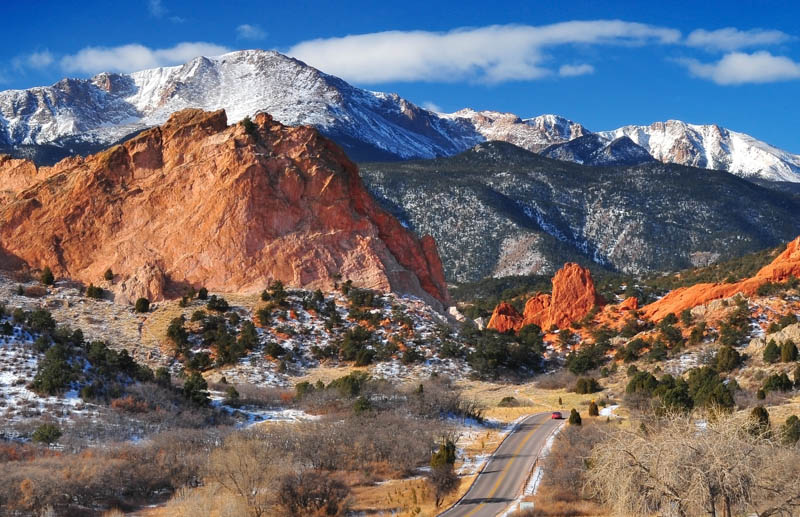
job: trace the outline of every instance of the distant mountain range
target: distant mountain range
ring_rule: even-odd
[[[436,240],[449,281],[471,281],[490,276],[497,277],[531,274],[552,274],[566,262],[595,263],[610,269],[635,274],[656,271],[673,271],[695,266],[703,266],[786,242],[800,233],[800,197],[766,188],[724,172],[664,163],[653,160],[627,166],[591,167],[550,159],[504,142],[486,142],[456,156],[429,160],[361,164],[361,175],[368,188],[386,210],[419,235],[431,234]],[[624,138],[611,147],[631,148]],[[586,135],[570,143],[588,139],[593,135]]]
[[[590,165],[631,165],[650,161],[648,155],[660,161],[727,171],[749,179],[800,183],[800,155],[790,154],[744,134],[713,125],[693,125],[678,121],[657,122],[649,126],[627,126],[611,131],[591,132],[580,124],[552,114],[525,119],[512,114],[464,109],[450,114],[435,113],[419,107],[397,95],[363,90],[289,57],[271,51],[247,50],[210,58],[201,56],[183,65],[122,74],[103,73],[89,79],[64,79],[51,86],[0,92],[0,151],[49,164],[69,155],[90,153],[165,121],[171,113],[190,106],[210,110],[225,108],[232,122],[260,111],[268,111],[277,120],[287,125],[311,124],[339,143],[355,161],[396,160],[453,156],[487,140],[500,140],[555,158]]]

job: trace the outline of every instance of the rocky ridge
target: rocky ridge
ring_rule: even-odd
[[[645,317],[655,320],[659,320],[671,313],[678,314],[682,311],[716,300],[728,298],[740,293],[746,296],[751,296],[757,292],[758,288],[769,282],[784,282],[793,276],[800,277],[800,236],[789,243],[784,251],[769,264],[763,267],[755,276],[733,283],[702,283],[683,288],[675,289],[659,300],[642,308],[642,313]]]
[[[122,74],[102,73],[88,79],[64,79],[51,86],[0,92],[0,151],[33,158],[39,163],[52,163],[65,156],[91,153],[147,128],[165,122],[171,113],[188,107],[209,110],[225,109],[233,122],[262,110],[271,113],[277,121],[289,125],[313,125],[337,142],[356,161],[425,158],[454,155],[486,140],[502,140],[535,152],[594,134],[591,161],[573,149],[553,157],[601,165],[641,162],[647,152],[660,161],[727,171],[744,177],[774,181],[800,182],[800,156],[776,148],[747,135],[713,125],[695,125],[677,121],[657,122],[649,126],[625,126],[616,130],[593,133],[578,123],[556,115],[544,115],[524,119],[514,114],[466,109],[447,114],[425,110],[395,94],[363,90],[287,56],[272,51],[244,50],[213,57],[198,57],[185,64]],[[620,137],[631,139],[620,146]]]
[[[388,213],[379,208],[361,182],[357,169],[338,146],[310,126],[286,127],[264,113],[257,115],[250,128],[242,124],[228,126],[225,112],[189,109],[173,114],[165,124],[148,130],[122,144],[87,158],[71,157],[51,167],[37,167],[29,162],[4,158],[0,162],[0,179],[5,203],[0,208],[0,261],[4,267],[51,267],[55,274],[87,283],[98,282],[108,268],[115,273],[115,288],[120,299],[129,301],[140,296],[156,299],[201,286],[221,292],[256,292],[275,279],[291,286],[329,289],[339,280],[348,279],[363,287],[415,295],[441,307],[449,301],[435,242],[429,237],[419,240]]]

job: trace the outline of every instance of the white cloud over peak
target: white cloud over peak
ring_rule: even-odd
[[[131,72],[144,69],[182,64],[198,56],[216,56],[230,51],[227,47],[205,42],[183,42],[169,48],[159,49],[152,49],[139,44],[131,44],[115,47],[86,47],[75,54],[64,56],[60,61],[60,65],[66,72],[96,73],[104,71],[109,72]]]
[[[442,112],[442,108],[437,104],[431,101],[426,101],[421,104],[422,108],[426,109],[426,110],[439,113]]]
[[[734,52],[724,55],[719,61],[711,63],[703,63],[695,59],[684,59],[678,61],[688,68],[691,74],[697,77],[708,79],[720,85],[733,85],[749,83],[766,83],[800,79],[800,62],[796,62],[786,56],[775,56],[766,51],[750,53]]]
[[[573,77],[582,75],[593,74],[595,69],[592,65],[586,64],[573,65],[565,64],[560,67],[558,72],[560,76],[565,77]]]
[[[261,27],[257,25],[247,24],[243,24],[236,27],[237,39],[256,40],[260,40],[265,39],[267,34]]]
[[[586,44],[623,45],[663,44],[678,43],[681,37],[680,32],[673,29],[616,20],[599,20],[595,21],[572,21],[543,26],[505,25],[457,29],[446,32],[412,31],[393,31],[310,40],[294,45],[287,53],[326,72],[354,82],[375,83],[394,81],[449,81],[472,80],[496,83],[508,81],[537,79],[554,73],[548,67],[544,50],[554,46]]]
[[[51,65],[55,60],[53,54],[48,50],[42,50],[15,57],[12,61],[12,65],[16,70],[21,71],[27,68],[38,69],[43,69]]]
[[[793,38],[782,31],[761,29],[741,30],[731,27],[711,31],[699,29],[693,31],[686,37],[686,45],[711,50],[731,51],[743,48],[778,44],[788,41]]]

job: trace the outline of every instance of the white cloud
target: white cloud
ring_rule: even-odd
[[[170,12],[163,4],[161,0],[148,0],[148,10],[152,16],[156,18],[161,19],[165,18]],[[173,15],[166,18],[171,22],[174,23],[183,23],[186,21],[183,17]]]
[[[421,104],[422,108],[426,109],[426,110],[439,113],[442,112],[442,108],[440,106],[433,102],[429,101],[426,101]]]
[[[182,42],[170,48],[160,49],[152,49],[139,44],[131,44],[115,47],[87,47],[72,55],[64,56],[60,61],[61,68],[68,72],[95,73],[104,71],[109,72],[130,72],[144,69],[181,64],[199,56],[215,56],[231,51],[227,48],[216,44],[202,42]]]
[[[490,82],[537,79],[553,73],[547,66],[543,50],[553,46],[577,44],[640,45],[648,43],[678,43],[682,35],[677,30],[643,24],[612,20],[593,21],[574,21],[542,26],[510,25],[458,29],[443,33],[422,31],[393,31],[305,41],[293,46],[287,53],[325,71],[351,81],[363,83],[377,83],[393,81],[445,81],[476,80]]]
[[[783,56],[775,56],[766,51],[759,51],[751,54],[738,52],[728,53],[715,63],[702,63],[695,59],[685,59],[678,61],[688,68],[691,74],[697,77],[708,79],[720,85],[731,85],[749,83],[765,83],[800,79],[800,63]]]
[[[686,41],[687,46],[704,48],[708,50],[714,50],[731,51],[748,47],[771,45],[781,43],[792,39],[789,35],[778,30],[753,29],[744,31],[731,27],[710,31],[699,29],[695,30],[687,36]]]
[[[44,50],[40,51],[36,51],[29,54],[15,57],[12,61],[12,64],[16,70],[21,71],[27,68],[42,69],[51,65],[55,59],[52,53],[48,50]]]
[[[565,77],[571,77],[590,74],[594,74],[595,68],[591,65],[587,64],[571,65],[565,64],[560,67],[558,72],[560,76]]]
[[[265,39],[267,34],[261,27],[257,25],[247,24],[243,24],[236,27],[237,39],[256,40],[260,40]]]
[[[161,0],[148,0],[148,9],[151,15],[157,18],[161,18],[167,14],[168,10],[162,4]]]

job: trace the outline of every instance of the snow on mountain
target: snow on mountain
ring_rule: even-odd
[[[637,165],[655,160],[643,147],[636,144],[626,136],[615,139],[610,142],[596,133],[590,133],[565,142],[552,145],[539,152],[543,155],[550,158],[582,164],[600,166],[623,165]]]
[[[7,146],[56,143],[66,137],[77,137],[84,141],[111,143],[136,130],[164,122],[172,112],[189,106],[208,110],[225,109],[231,123],[259,111],[267,111],[285,125],[309,124],[318,127],[358,157],[391,158],[431,157],[454,154],[480,142],[483,138],[469,127],[440,117],[414,105],[396,95],[365,91],[296,60],[272,51],[251,50],[234,52],[213,58],[199,57],[183,65],[146,70],[129,74],[100,74],[88,80],[67,79],[48,87],[0,92],[0,143]]]
[[[276,120],[288,125],[311,124],[339,143],[355,161],[372,161],[451,156],[488,140],[502,140],[535,152],[595,134],[580,124],[552,114],[523,119],[514,114],[466,109],[449,114],[435,113],[419,107],[397,95],[363,90],[298,61],[273,51],[245,50],[214,57],[199,57],[183,65],[145,70],[129,74],[101,74],[89,79],[64,79],[51,86],[0,92],[0,150],[48,162],[70,154],[93,152],[141,129],[163,123],[172,112],[191,106],[208,110],[225,109],[231,123],[260,111],[270,112]],[[649,126],[630,126],[598,133],[610,147],[598,148],[595,157],[584,156],[585,139],[561,151],[562,159],[598,164],[631,163],[647,158],[632,144],[636,144],[661,161],[729,171],[737,175],[772,180],[800,182],[800,158],[746,135],[712,125],[702,126],[670,121]],[[611,143],[626,135],[631,141]]]
[[[703,168],[728,171],[740,176],[758,178],[774,181],[800,182],[800,155],[795,155],[769,145],[750,136],[713,125],[697,125],[675,120],[664,122],[657,122],[647,126],[625,126],[618,129],[598,133],[608,140],[626,136],[645,149],[655,158],[663,162],[680,164]]]
[[[560,116],[549,114],[527,119],[522,119],[515,114],[492,111],[477,111],[470,109],[463,109],[450,114],[439,114],[443,119],[458,121],[475,129],[486,141],[497,140],[508,142],[533,152],[537,152],[551,145],[568,141],[589,133],[583,126]]]

